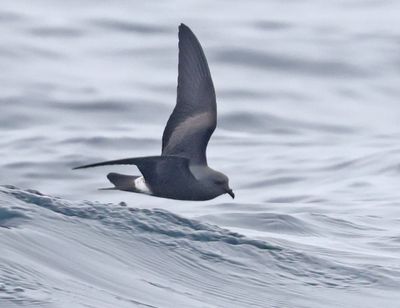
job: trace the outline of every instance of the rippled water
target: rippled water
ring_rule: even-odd
[[[1,177],[0,202],[0,307],[334,307],[395,307],[400,299],[400,192],[398,188],[400,169],[400,109],[398,101],[400,94],[400,34],[399,3],[394,1],[241,1],[141,1],[40,1],[5,1],[0,8],[0,165]],[[181,21],[187,23],[199,37],[208,58],[218,97],[219,124],[208,149],[209,165],[228,174],[237,197],[233,202],[227,195],[208,202],[174,201],[127,193],[96,190],[110,185],[104,176],[110,171],[138,174],[134,167],[111,167],[77,171],[70,170],[79,164],[133,156],[153,155],[160,152],[163,128],[175,103],[177,71],[177,27]]]

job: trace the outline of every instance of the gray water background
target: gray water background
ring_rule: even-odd
[[[183,269],[189,278],[201,280],[204,288],[197,297],[190,293],[180,301],[152,303],[155,307],[194,307],[202,301],[205,307],[376,307],[384,304],[395,308],[400,299],[400,207],[399,203],[400,147],[400,105],[400,3],[395,1],[144,1],[3,1],[0,10],[0,184],[13,185],[23,190],[16,196],[6,188],[2,208],[25,199],[26,189],[39,190],[56,203],[60,196],[68,208],[74,204],[86,205],[85,200],[116,204],[122,201],[132,208],[145,209],[161,208],[170,214],[237,232],[248,239],[278,246],[287,252],[271,260],[243,245],[227,249],[213,241],[210,250],[220,252],[228,259],[246,259],[241,268],[226,269],[224,259],[202,258]],[[208,164],[228,175],[237,197],[233,202],[227,195],[205,203],[166,200],[134,194],[96,190],[110,185],[104,175],[111,171],[138,174],[134,167],[115,167],[76,171],[70,169],[79,164],[128,157],[160,154],[162,131],[176,100],[177,60],[177,27],[182,21],[191,27],[205,48],[217,93],[219,122],[208,149]],[[22,247],[17,249],[7,228],[0,249],[18,252],[30,259],[31,253]],[[10,291],[4,299],[8,305],[33,305],[30,295],[18,302],[20,293]],[[19,288],[18,279],[7,279],[3,271],[0,290]],[[63,308],[64,301],[53,295],[38,303]],[[203,278],[210,272],[198,270],[202,266],[221,273],[224,281]],[[150,259],[164,248],[161,240],[151,254],[138,255],[136,261]],[[3,262],[8,274],[19,271],[10,257]],[[183,264],[165,261],[160,268],[181,269]],[[144,276],[159,263],[150,262],[140,267]],[[173,293],[192,283],[187,278],[171,289]],[[179,228],[191,244],[190,231],[173,224],[168,230]],[[149,303],[160,293],[150,291],[141,301]],[[156,277],[168,281],[170,276],[160,270]],[[88,298],[82,297],[74,306],[83,308]],[[47,290],[45,277],[42,286],[32,286],[36,291]],[[37,216],[37,225],[52,224]],[[27,204],[37,204],[35,197],[30,195]],[[148,234],[149,240],[161,235],[153,231]],[[80,250],[72,243],[63,250]],[[209,290],[230,288],[225,294]],[[246,285],[235,284],[235,279],[244,279]],[[95,238],[98,234],[84,237],[89,243]],[[74,228],[85,228],[79,220]],[[124,305],[110,301],[110,307]],[[76,296],[74,286],[68,291]],[[49,241],[47,248],[56,247]],[[1,219],[7,220],[7,210]],[[113,276],[117,285],[120,278]]]

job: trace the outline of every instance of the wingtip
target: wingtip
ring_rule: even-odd
[[[194,33],[191,30],[186,24],[182,23],[179,26],[179,35],[186,33]]]
[[[72,170],[76,170],[85,168],[87,166],[80,166],[72,168]]]
[[[72,168],[72,170],[83,169],[87,168],[96,167],[97,164],[90,164],[86,165],[83,165]]]

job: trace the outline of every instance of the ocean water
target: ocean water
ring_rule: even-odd
[[[223,1],[95,1],[5,0],[0,10],[0,307],[95,308],[136,307],[398,307],[400,300],[400,104],[400,35],[399,2],[386,0]],[[205,203],[168,200],[130,193],[96,190],[110,185],[104,175],[112,171],[138,175],[136,167],[118,166],[71,171],[72,167],[97,161],[160,154],[162,131],[176,100],[177,60],[177,27],[182,21],[191,27],[201,41],[208,59],[218,98],[218,126],[208,147],[209,165],[228,174],[236,199],[225,195]]]

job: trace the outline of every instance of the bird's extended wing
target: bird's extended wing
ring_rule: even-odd
[[[110,165],[136,165],[144,177],[146,181],[150,186],[153,193],[157,196],[176,199],[192,199],[192,189],[182,189],[182,187],[190,188],[191,187],[196,186],[196,180],[189,168],[189,161],[187,158],[174,156],[149,156],[147,157],[141,157],[121,159],[96,163],[77,167],[73,169],[79,169]],[[113,182],[112,179],[108,178]]]
[[[203,165],[207,165],[206,154],[206,147],[211,136],[216,127],[216,99],[215,92],[211,76],[205,55],[199,42],[191,30],[186,25],[181,24],[179,28],[179,55],[178,74],[177,103],[167,123],[162,140],[162,155],[177,155],[188,158],[191,164]]]

